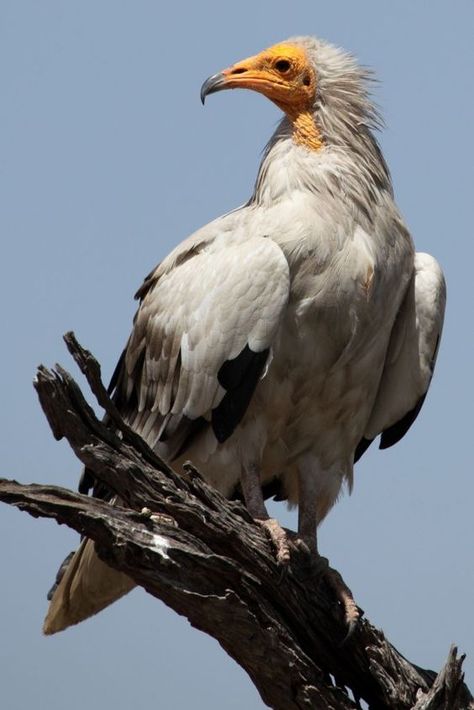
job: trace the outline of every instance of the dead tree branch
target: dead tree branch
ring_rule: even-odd
[[[115,429],[99,421],[72,377],[58,365],[53,371],[40,366],[34,386],[56,439],[66,438],[79,459],[93,471],[95,476],[121,497],[123,508],[55,486],[27,485],[0,479],[0,499],[37,517],[53,518],[95,541],[98,555],[112,567],[128,574],[134,581],[188,619],[193,626],[215,637],[226,651],[247,671],[266,704],[279,710],[310,708],[331,708],[335,710],[360,707],[357,699],[364,699],[371,709],[416,710],[462,710],[474,707],[472,696],[463,681],[462,660],[454,647],[439,675],[411,664],[364,618],[351,638],[342,645],[345,632],[340,609],[327,587],[310,573],[304,555],[294,558],[283,578],[264,533],[253,521],[242,504],[228,501],[206,484],[191,465],[183,475],[178,475],[149,449],[142,439],[125,425],[102,384],[98,362],[68,333],[66,343]],[[346,692],[351,689],[355,702]]]

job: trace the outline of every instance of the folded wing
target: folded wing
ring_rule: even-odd
[[[403,437],[415,420],[424,402],[433,374],[443,324],[446,296],[446,289],[443,274],[436,260],[428,254],[419,253],[415,254],[415,265],[413,278],[396,319],[391,336],[384,369],[375,403],[364,436],[355,453],[355,462],[363,454],[375,437],[381,434],[380,448],[385,449],[395,444]]]
[[[139,293],[141,300],[130,339],[118,365],[111,384],[115,401],[130,424],[151,446],[160,445],[160,452],[170,458],[183,451],[198,430],[211,426],[218,441],[222,442],[230,436],[243,416],[270,355],[272,343],[288,299],[289,289],[288,263],[278,246],[267,238],[257,238],[234,242],[224,237],[225,243],[220,246],[217,240],[200,245],[188,242],[172,254],[145,282]],[[112,569],[98,559],[92,540],[84,539],[79,548],[62,567],[53,591],[44,627],[45,634],[55,633],[96,613],[130,590],[135,585],[127,576]],[[79,489],[85,494],[93,487],[95,496],[111,499],[111,493],[94,480],[93,473],[85,469]]]
[[[289,295],[289,268],[283,253],[273,241],[259,237],[238,241],[224,238],[220,246],[218,239],[201,250],[195,248],[176,259],[172,269],[159,268],[155,276],[151,275],[135,320],[134,327],[114,380],[116,401],[129,423],[153,448],[160,442],[171,459],[184,450],[194,435],[204,427],[211,426],[217,440],[222,443],[232,434],[245,412],[270,355],[272,341],[278,328]]]

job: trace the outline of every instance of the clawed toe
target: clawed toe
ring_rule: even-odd
[[[303,537],[285,530],[275,518],[255,518],[255,522],[265,530],[275,549],[277,562],[282,566],[282,577],[284,575],[291,558],[291,550],[301,552],[308,556],[311,567],[311,574],[324,579],[336,597],[342,608],[344,616],[344,621],[347,631],[342,644],[353,634],[363,613],[357,605],[351,591],[337,571],[330,567],[327,558],[321,556],[312,548],[308,544]]]
[[[265,519],[254,519],[265,531],[268,535],[275,548],[276,554],[276,559],[279,564],[286,567],[290,561],[290,548],[288,534],[281,526],[277,520],[273,518],[269,518]]]
[[[309,559],[312,565],[312,551],[305,540],[299,534],[289,530],[284,529],[276,519],[272,518],[254,518],[255,522],[261,526],[267,534],[275,549],[277,562],[283,566],[287,567],[294,553],[299,554],[301,553]],[[317,559],[325,559],[317,556]]]
[[[311,556],[310,564],[311,564],[312,575],[323,579],[327,584],[335,596],[342,608],[344,616],[344,621],[347,631],[342,644],[353,634],[363,613],[357,605],[351,591],[344,581],[340,573],[330,567],[328,559],[319,555],[317,552],[310,551],[308,545],[300,538],[298,548],[306,552],[310,552]]]
[[[325,562],[324,567],[320,567],[320,572],[340,603],[344,613],[344,622],[347,629],[347,633],[342,642],[342,644],[346,642],[348,638],[352,635],[358,624],[362,613],[355,601],[351,591],[337,571],[330,567],[328,561],[324,558],[319,558]]]

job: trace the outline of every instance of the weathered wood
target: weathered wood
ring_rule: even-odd
[[[317,708],[347,709],[360,706],[349,697],[346,688],[374,708],[426,710],[474,708],[471,694],[463,682],[462,663],[452,648],[447,664],[438,676],[409,662],[364,618],[350,639],[342,644],[345,634],[341,611],[330,590],[313,575],[303,552],[295,553],[286,574],[282,576],[264,532],[255,524],[242,504],[228,501],[206,483],[190,465],[182,476],[175,473],[123,422],[101,383],[99,363],[68,333],[67,344],[115,429],[98,420],[71,375],[58,366],[53,371],[40,366],[35,384],[43,408],[56,438],[66,438],[80,460],[91,469],[96,477],[120,496],[123,508],[55,486],[23,485],[12,481],[0,480],[0,499],[37,517],[50,517],[95,540],[98,555],[111,566],[128,574],[136,583],[189,619],[192,625],[215,637],[226,651],[248,672],[265,703],[276,709]]]
[[[418,691],[418,699],[413,710],[436,710],[443,707],[447,710],[451,708],[472,707],[472,699],[463,681],[464,675],[461,670],[465,655],[457,658],[457,648],[453,645],[450,650],[447,662],[438,675],[428,692]]]

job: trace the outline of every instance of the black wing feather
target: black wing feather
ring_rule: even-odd
[[[387,449],[400,441],[402,437],[406,434],[418,415],[423,405],[426,396],[426,392],[419,400],[415,407],[402,417],[398,422],[391,426],[382,433],[379,446],[380,449]]]
[[[368,439],[363,436],[356,448],[354,455],[354,463],[356,463],[362,456],[373,442],[373,439]]]
[[[218,381],[227,392],[218,406],[212,410],[211,422],[214,433],[219,443],[223,443],[232,433],[242,418],[248,406],[258,381],[268,359],[269,349],[259,352],[253,352],[247,344],[239,355],[234,359],[226,361],[221,367],[218,373]]]

